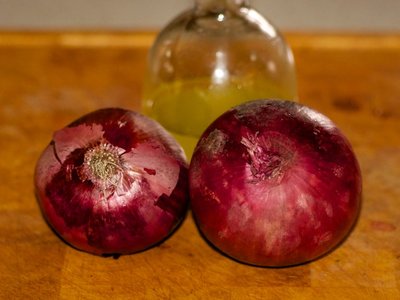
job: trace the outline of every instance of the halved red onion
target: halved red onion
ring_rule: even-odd
[[[95,111],[80,118],[61,130],[55,132],[52,140],[42,154],[37,163],[35,173],[35,185],[39,203],[43,213],[49,224],[66,242],[79,249],[96,254],[123,254],[141,251],[165,239],[184,217],[187,207],[187,165],[183,150],[166,130],[154,121],[135,112],[116,108],[108,108]]]
[[[257,100],[233,108],[214,121],[203,134],[193,154],[189,172],[189,180],[192,211],[200,230],[211,243],[227,255],[242,262],[262,266],[287,266],[299,264],[313,260],[325,254],[337,246],[349,233],[359,213],[361,197],[361,177],[359,165],[349,142],[334,124],[327,117],[312,109],[294,102],[271,100]]]

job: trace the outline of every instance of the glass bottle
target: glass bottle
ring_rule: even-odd
[[[180,14],[159,33],[149,53],[148,69],[145,83],[142,107],[143,112],[158,121],[175,136],[190,157],[199,137],[209,124],[221,114],[231,107],[249,100],[264,98],[274,98],[296,100],[297,93],[294,60],[291,50],[276,27],[250,6],[249,0],[195,0],[194,7]]]

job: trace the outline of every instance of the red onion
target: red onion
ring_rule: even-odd
[[[44,151],[38,161],[35,172],[35,183],[38,200],[44,215],[50,225],[66,242],[79,249],[96,254],[125,254],[143,250],[165,239],[183,218],[187,207],[187,165],[183,150],[171,136],[156,122],[135,112],[114,108],[99,110],[83,116],[66,127],[54,133],[53,139]]]
[[[207,239],[222,252],[239,261],[260,266],[287,266],[299,264],[313,260],[327,253],[338,245],[348,235],[358,216],[361,198],[361,177],[359,165],[349,142],[333,123],[325,116],[305,106],[290,101],[256,100],[236,107],[226,112],[211,124],[201,137],[193,154],[189,172],[189,181],[192,211],[200,230]]]

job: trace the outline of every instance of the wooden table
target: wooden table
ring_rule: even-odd
[[[51,137],[53,131],[62,127],[79,116],[100,107],[115,106],[137,109],[141,93],[146,53],[154,38],[154,34],[137,32],[87,33],[76,32],[62,33],[4,33],[0,34],[0,250],[0,298],[7,299],[277,299],[400,299],[400,35],[360,35],[286,34],[296,57],[301,101],[328,115],[344,132],[352,143],[361,165],[364,185],[362,214],[355,230],[342,246],[326,257],[302,266],[280,269],[251,267],[234,262],[211,249],[198,233],[190,214],[176,233],[163,244],[144,252],[115,259],[98,257],[77,251],[63,243],[49,228],[42,217],[33,192],[33,170],[38,156]]]

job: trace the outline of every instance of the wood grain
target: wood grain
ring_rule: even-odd
[[[328,115],[345,133],[353,145],[360,162],[363,174],[363,208],[358,224],[348,239],[335,251],[319,260],[302,266],[280,269],[251,267],[234,262],[212,249],[199,235],[190,213],[176,233],[161,245],[144,252],[115,259],[98,257],[77,251],[63,243],[49,228],[41,216],[33,190],[33,171],[37,158],[50,139],[53,131],[62,127],[79,116],[100,107],[115,106],[138,109],[142,86],[147,51],[154,38],[154,33],[138,32],[55,32],[50,33],[18,32],[0,32],[0,294],[0,298],[21,299],[308,299],[400,299],[400,77],[400,35],[287,34],[287,39],[293,48],[296,60],[301,101]]]

